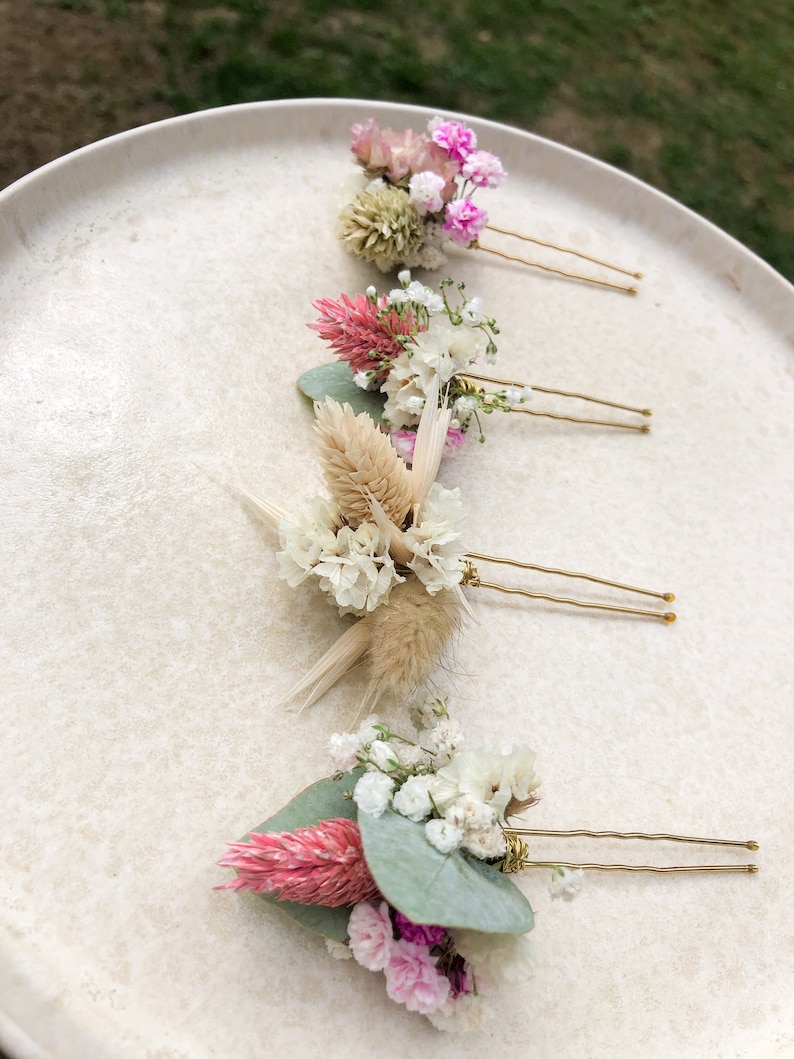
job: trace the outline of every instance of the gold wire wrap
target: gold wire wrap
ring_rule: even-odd
[[[674,599],[673,593],[660,593],[636,588],[592,576],[522,563],[517,561],[475,553],[467,553],[460,585],[494,590],[506,594],[510,594],[588,609],[596,609],[659,619],[669,624],[677,620],[674,612],[664,612],[640,608],[581,600],[506,586],[482,580],[478,569],[471,560],[475,559],[519,567],[572,578],[582,579],[662,599],[668,602]]]
[[[643,273],[632,271],[602,260],[578,250],[566,247],[494,225],[489,223],[485,229],[505,235],[514,237],[524,241],[572,255],[638,280],[643,279]]]

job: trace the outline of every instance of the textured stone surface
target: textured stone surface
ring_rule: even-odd
[[[676,591],[676,625],[578,613],[482,593],[473,600],[482,623],[463,632],[455,673],[439,677],[474,745],[526,741],[536,748],[544,801],[531,812],[533,826],[664,830],[760,840],[758,876],[592,876],[575,903],[551,902],[540,873],[521,879],[536,910],[537,975],[526,988],[496,1000],[493,1027],[460,1044],[388,1002],[381,977],[329,958],[318,940],[255,900],[214,891],[222,847],[329,769],[323,748],[329,734],[352,722],[365,677],[355,674],[302,716],[273,705],[343,627],[328,605],[277,580],[272,536],[235,492],[239,482],[288,508],[321,485],[312,454],[311,412],[294,387],[298,375],[328,355],[306,326],[312,300],[384,281],[344,253],[334,236],[339,186],[350,172],[347,127],[369,114],[418,129],[425,112],[383,104],[301,103],[232,108],[170,121],[103,142],[31,175],[0,196],[0,349],[2,353],[2,553],[3,845],[0,899],[0,1042],[24,1056],[179,1059],[323,1049],[326,1055],[479,1055],[490,1045],[511,1056],[776,1055],[792,1044],[791,815],[790,618],[794,297],[789,286],[740,246],[661,195],[573,152],[499,126],[477,123],[482,145],[501,154],[512,179],[486,202],[495,222],[630,264],[646,274],[634,299],[461,252],[448,270],[482,298],[502,327],[499,374],[654,407],[653,431],[648,437],[507,415],[487,422],[487,440],[442,467],[442,481],[462,486],[469,508],[467,535],[473,549]],[[538,856],[624,860],[625,848],[544,843]],[[723,853],[675,848],[639,852],[638,859],[729,861]]]

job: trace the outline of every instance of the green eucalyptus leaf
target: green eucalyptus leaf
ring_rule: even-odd
[[[272,817],[254,829],[255,832],[293,832],[300,828],[311,827],[325,820],[341,818],[355,819],[357,807],[351,799],[344,797],[345,792],[350,792],[364,770],[360,768],[344,774],[339,779],[328,778],[311,785],[295,797],[291,802]],[[275,895],[261,894],[259,898],[273,905],[308,929],[343,943],[347,936],[347,926],[352,906],[348,905],[334,908],[318,905],[305,905],[289,901],[279,901]]]
[[[392,810],[386,810],[379,818],[360,811],[358,818],[366,860],[373,876],[386,900],[414,922],[467,929],[490,933],[525,933],[533,928],[533,913],[528,901],[509,877],[482,861],[458,851],[442,855],[425,837],[424,823],[415,823]]]
[[[377,424],[382,424],[385,399],[378,391],[365,391],[356,385],[349,364],[342,360],[316,367],[303,374],[298,381],[298,386],[302,393],[312,400],[322,402],[329,396],[341,404],[348,403],[356,414],[366,412]]]

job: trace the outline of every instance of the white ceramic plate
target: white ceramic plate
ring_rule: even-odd
[[[441,474],[465,491],[470,547],[676,591],[679,620],[674,626],[477,597],[481,625],[467,630],[448,687],[471,744],[532,743],[545,784],[534,825],[675,831],[759,840],[760,874],[673,877],[593,876],[574,903],[552,902],[539,872],[521,879],[537,913],[535,980],[494,1002],[495,1021],[479,1035],[456,1042],[386,1000],[382,977],[328,958],[322,943],[256,900],[211,889],[228,875],[213,865],[224,846],[328,771],[324,742],[351,721],[363,679],[353,676],[300,718],[272,705],[341,628],[334,611],[277,580],[272,538],[234,491],[241,481],[290,507],[318,486],[309,409],[294,390],[298,374],[329,356],[310,331],[311,300],[385,281],[344,253],[334,234],[341,185],[352,171],[348,127],[372,113],[395,127],[422,127],[430,111],[356,101],[297,101],[236,107],[175,119],[106,140],[41,169],[0,195],[0,357],[2,361],[2,738],[3,854],[0,915],[0,1041],[18,1057],[251,1057],[269,1054],[383,1055],[635,1056],[780,1055],[793,1045],[790,643],[794,291],[776,274],[727,236],[662,195],[597,162],[526,133],[472,119],[483,147],[502,155],[511,180],[486,200],[495,222],[632,265],[646,274],[635,299],[460,252],[452,270],[500,321],[502,374],[654,406],[653,432],[646,437],[505,416]],[[542,857],[626,859],[625,848],[562,844],[538,847]],[[638,859],[731,860],[725,853],[642,849]]]

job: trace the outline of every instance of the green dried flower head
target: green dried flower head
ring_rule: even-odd
[[[423,223],[405,192],[391,185],[384,185],[359,194],[357,198],[345,208],[340,217],[342,227],[339,236],[350,252],[366,261],[375,263],[383,269],[393,268],[404,261],[421,248],[424,237]]]

